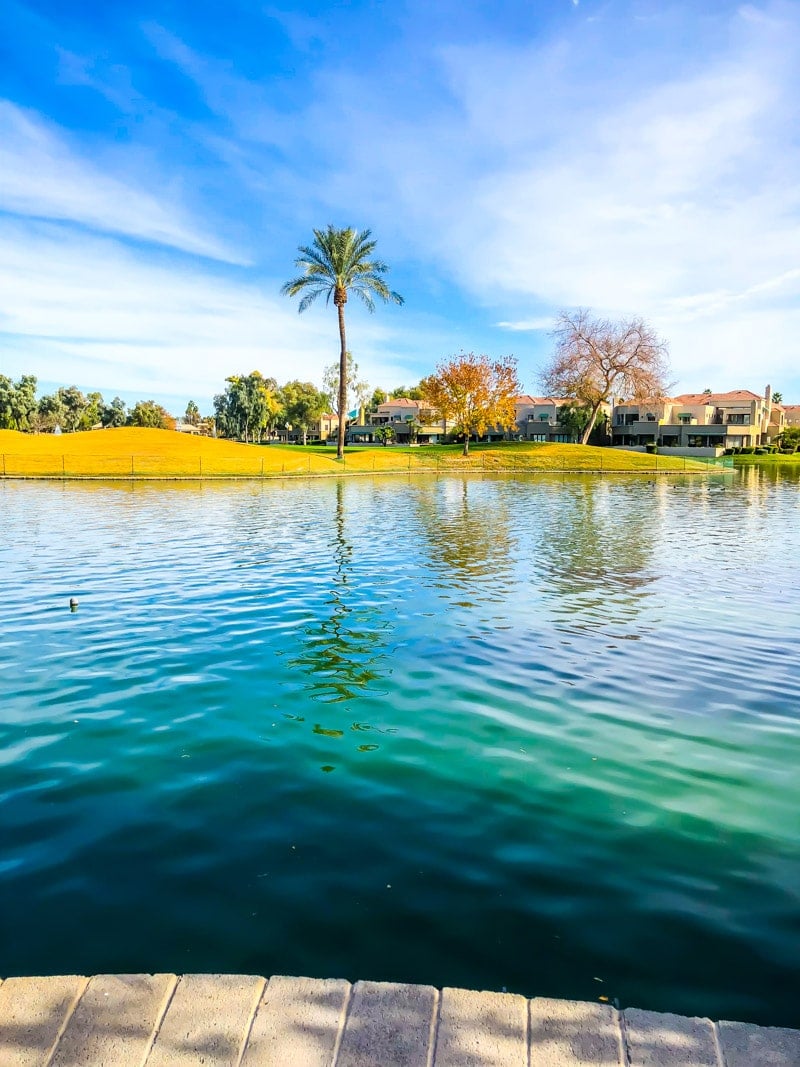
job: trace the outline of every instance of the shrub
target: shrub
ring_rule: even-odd
[[[654,442],[650,442],[645,445],[647,455],[648,454],[657,454],[657,446]]]
[[[756,447],[753,452],[757,455],[766,455],[768,450],[762,447]]]
[[[752,446],[745,446],[740,449],[740,454],[747,455],[753,454],[755,452],[755,448]]]
[[[795,454],[796,449],[792,448],[780,448],[780,454],[787,455],[791,455]]]

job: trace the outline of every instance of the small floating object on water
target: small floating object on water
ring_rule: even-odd
[[[69,605],[70,609],[73,613],[77,610],[79,603],[77,599],[72,596],[69,601]]]

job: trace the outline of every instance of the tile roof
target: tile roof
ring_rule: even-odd
[[[690,404],[714,404],[719,405],[745,403],[749,403],[755,400],[763,401],[765,398],[748,390],[735,390],[721,393],[693,393],[681,394],[674,399],[680,403]]]
[[[413,400],[406,398],[389,399],[377,407],[379,411],[384,408],[393,407],[419,407],[420,401]]]

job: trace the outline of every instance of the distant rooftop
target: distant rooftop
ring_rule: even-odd
[[[691,405],[697,404],[724,405],[728,404],[749,403],[754,400],[763,401],[764,397],[749,390],[733,390],[728,392],[714,393],[693,393],[681,394],[674,399],[678,402]]]

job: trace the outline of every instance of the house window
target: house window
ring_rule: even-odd
[[[531,434],[529,439],[533,441],[543,442],[547,442],[547,435],[543,434]]]

